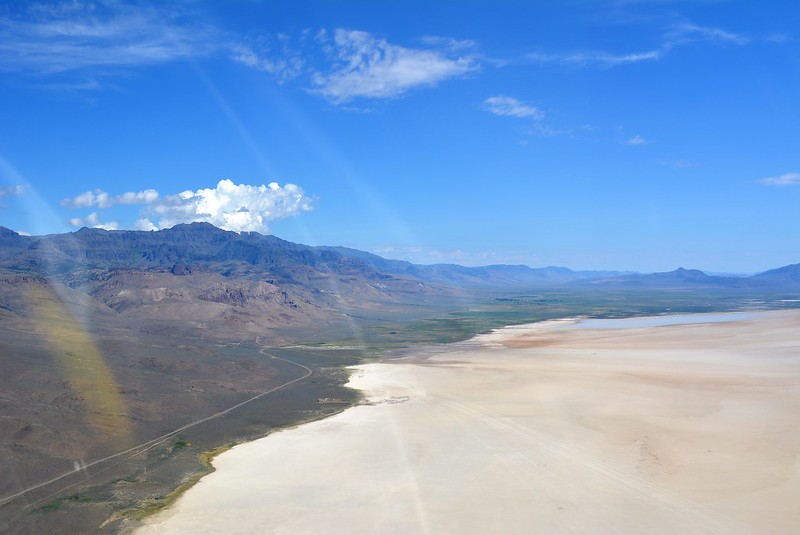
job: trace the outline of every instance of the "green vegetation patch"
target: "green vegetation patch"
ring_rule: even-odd
[[[58,498],[39,508],[38,510],[45,512],[49,512],[56,511],[62,508],[63,505],[71,503],[84,503],[92,501],[90,497],[86,495],[78,493],[74,493],[69,495]]]

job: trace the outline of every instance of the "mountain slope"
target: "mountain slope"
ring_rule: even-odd
[[[454,293],[447,288],[433,288],[415,279],[387,274],[357,259],[259,234],[227,232],[205,223],[194,223],[154,232],[84,229],[68,234],[33,237],[21,236],[11,231],[0,232],[0,269],[10,276],[32,276],[55,281],[82,293],[94,302],[111,310],[128,324],[144,330],[178,328],[211,329],[221,336],[238,336],[243,333],[259,333],[342,320],[349,314],[373,310],[390,311],[417,304],[431,296],[447,300]],[[28,313],[23,300],[16,300],[17,308],[9,306],[7,312]]]
[[[776,284],[795,287],[800,286],[800,263],[798,263],[760,273],[751,277],[752,280],[770,284]]]

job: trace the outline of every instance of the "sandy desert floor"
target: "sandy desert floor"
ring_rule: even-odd
[[[351,384],[365,392],[371,404],[233,448],[213,461],[217,470],[181,497],[173,507],[148,520],[135,534],[222,533],[328,534],[351,533],[399,534],[572,533],[800,533],[800,311],[730,316],[733,321],[660,325],[658,320],[568,322],[559,321],[502,329],[441,350],[355,368]],[[706,321],[700,315],[687,322]]]

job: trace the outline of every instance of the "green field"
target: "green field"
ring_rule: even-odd
[[[296,344],[307,347],[360,348],[364,357],[374,357],[391,350],[407,348],[420,344],[450,343],[465,340],[477,334],[505,326],[569,317],[615,318],[682,313],[704,313],[749,310],[768,310],[800,307],[800,293],[769,293],[752,291],[706,290],[578,289],[547,289],[518,293],[485,294],[421,311],[415,310],[382,318],[358,317],[348,324],[316,335],[312,334]]]

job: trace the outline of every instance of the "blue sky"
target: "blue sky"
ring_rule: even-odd
[[[563,265],[576,269],[670,270],[680,266],[727,272],[754,272],[800,261],[800,4],[795,2],[701,1],[430,2],[329,0],[316,2],[30,3],[4,2],[0,8],[0,225],[32,234],[72,231],[82,226],[152,229],[200,219],[233,230],[253,230],[312,245],[345,245],[422,263]]]

